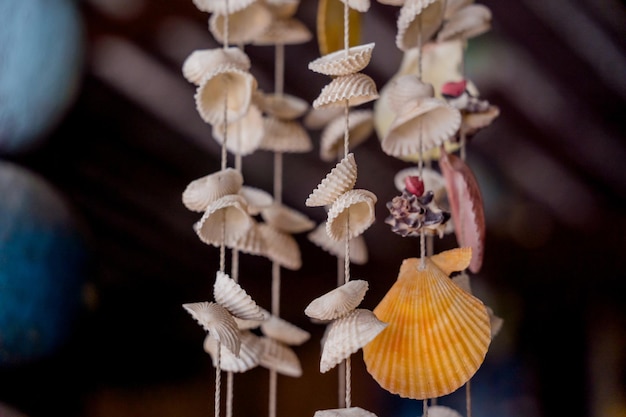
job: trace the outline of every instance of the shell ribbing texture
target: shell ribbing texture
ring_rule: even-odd
[[[375,221],[375,205],[377,198],[373,193],[367,190],[357,189],[353,189],[341,195],[332,205],[329,210],[326,225],[326,230],[329,236],[333,239],[339,241],[346,238],[351,239],[364,233]]]
[[[345,258],[345,242],[336,241],[328,236],[325,222],[323,222],[307,235],[309,240],[327,252],[337,257]],[[362,265],[367,263],[369,254],[365,241],[362,235],[354,237],[349,243],[349,254],[351,262],[358,265]]]
[[[369,63],[371,59],[373,49],[375,45],[376,44],[372,43],[352,47],[347,50],[336,51],[321,57],[309,63],[308,68],[315,72],[330,76],[342,76],[356,73],[364,69]]]
[[[337,159],[338,155],[343,155],[346,123],[345,118],[340,116],[335,119],[322,130],[320,137],[320,158],[325,161],[329,162]],[[352,150],[365,141],[370,137],[374,130],[373,111],[368,109],[363,110],[352,110],[348,116],[348,133],[349,149]]]
[[[186,208],[192,211],[201,212],[205,211],[209,205],[223,196],[231,194],[237,194],[240,190],[243,184],[243,178],[237,170],[231,168],[227,168],[195,180],[188,184],[182,194],[182,201]]]
[[[239,330],[234,319],[227,309],[217,303],[211,302],[199,302],[197,303],[191,303],[183,304],[183,308],[208,332],[208,336],[213,338],[218,341],[228,349],[234,356],[239,356],[240,346]]]
[[[212,135],[214,140],[222,146],[226,137],[226,147],[228,151],[236,155],[246,156],[255,152],[260,146],[265,133],[264,130],[265,126],[261,112],[256,105],[251,104],[244,116],[237,120],[226,124],[219,123],[212,126]]]
[[[309,196],[305,202],[306,207],[315,207],[329,205],[333,203],[343,194],[353,188],[356,183],[357,175],[357,167],[353,152],[350,153],[338,163]]]
[[[209,205],[199,221],[195,223],[193,228],[202,242],[215,246],[219,246],[223,243],[235,242],[241,238],[254,224],[252,217],[248,214],[245,201],[240,195],[227,195],[220,198]]]
[[[238,356],[235,355],[222,344],[220,344],[220,369],[227,372],[242,373],[254,368],[259,365],[261,356],[263,353],[264,346],[259,337],[248,331],[240,332],[241,347]],[[204,339],[203,346],[203,350],[211,356],[214,368],[217,366],[217,360],[218,342],[209,335]]]
[[[314,108],[322,108],[328,106],[345,106],[347,101],[349,107],[356,106],[378,99],[379,95],[374,80],[370,77],[361,73],[357,73],[348,75],[336,77],[328,84],[323,88],[319,95],[312,104]]]
[[[274,370],[283,375],[294,377],[300,377],[302,374],[302,370],[300,362],[294,351],[288,346],[278,341],[268,337],[261,337],[261,340],[264,346],[264,350],[260,360],[260,365],[268,369]]]
[[[264,335],[288,345],[292,346],[301,345],[310,339],[310,333],[279,317],[274,315],[270,315],[269,319],[261,323],[260,328]]]
[[[352,280],[311,301],[304,311],[308,317],[320,320],[333,320],[347,314],[356,308],[362,301],[369,287],[368,282],[363,280]]]
[[[216,279],[214,285],[214,297],[217,302],[228,310],[235,317],[246,320],[264,320],[268,318],[266,312],[261,309],[246,292],[243,288],[225,273],[218,271],[216,274]]]

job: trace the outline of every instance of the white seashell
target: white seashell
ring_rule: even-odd
[[[194,224],[193,228],[201,240],[205,243],[215,246],[219,246],[225,244],[233,243],[240,239],[253,225],[253,221],[248,213],[244,199],[238,195],[227,195],[220,198],[209,205],[200,220]]]
[[[271,25],[273,17],[270,11],[263,2],[256,1],[245,8],[227,15],[228,21],[228,41],[230,44],[243,45],[252,43],[257,38],[263,35]],[[209,19],[209,31],[217,41],[223,44],[225,43],[226,14],[221,14],[213,13]]]
[[[265,320],[245,320],[234,317],[234,318],[239,330],[249,330],[259,328],[260,326]]]
[[[226,65],[230,65],[247,72],[251,66],[250,58],[240,48],[234,47],[227,48],[220,48],[197,50],[193,51],[183,62],[182,71],[185,78],[190,82],[194,84],[199,85],[203,78],[220,67]]]
[[[419,99],[434,97],[434,89],[432,84],[426,83],[420,80],[418,76],[414,74],[407,74],[395,78],[388,83],[388,90],[386,91],[385,98],[391,111],[397,114],[401,113],[404,108],[411,103]]]
[[[279,231],[292,234],[305,232],[312,230],[315,226],[315,222],[302,213],[284,205],[275,203],[261,211],[261,215],[265,222]]]
[[[254,368],[259,365],[261,356],[263,354],[264,346],[259,337],[248,331],[242,331],[239,335],[241,342],[239,356],[236,356],[220,343],[220,369],[227,372],[242,373]],[[217,367],[217,349],[218,344],[216,340],[208,336],[204,338],[203,347],[204,351],[211,356],[214,367]]]
[[[213,125],[224,123],[231,123],[245,116],[249,109],[252,93],[257,87],[257,80],[248,72],[231,65],[225,65],[210,73],[202,80],[196,91],[195,97],[196,108],[202,119],[206,122]]]
[[[330,106],[357,106],[375,100],[379,97],[374,80],[370,76],[360,73],[336,77],[324,87],[319,95],[312,104],[314,108],[320,108]]]
[[[308,317],[320,320],[333,320],[345,315],[356,308],[362,301],[369,287],[368,282],[363,280],[352,280],[313,300],[306,308],[304,312]]]
[[[216,302],[223,306],[234,316],[240,319],[249,320],[264,320],[268,318],[267,313],[257,305],[241,286],[231,278],[225,272],[217,271],[213,291]]]
[[[405,190],[405,178],[409,176],[417,176],[421,178],[424,184],[424,190],[432,190],[435,194],[435,201],[438,192],[445,189],[445,180],[442,174],[432,168],[424,167],[421,170],[421,176],[419,167],[410,167],[398,171],[394,177],[394,184],[397,190],[401,192]]]
[[[259,94],[255,96],[255,101],[257,101],[261,110],[271,116],[285,120],[292,120],[300,117],[308,111],[309,107],[308,102],[296,96],[283,93],[284,94]]]
[[[314,417],[377,417],[375,413],[370,412],[359,407],[351,407],[347,408],[331,409],[323,410],[319,410],[315,412]]]
[[[309,135],[299,122],[295,121],[285,121],[272,117],[264,117],[264,123],[265,129],[263,138],[259,149],[270,151],[285,153],[302,153],[309,152],[313,147],[311,139]]]
[[[418,101],[412,106],[407,108],[394,119],[386,136],[382,139],[381,146],[386,154],[396,157],[403,157],[427,151],[441,145],[455,135],[461,125],[461,113],[455,108],[440,99],[432,98],[425,98]]]
[[[264,346],[264,350],[260,360],[260,365],[268,369],[274,370],[281,374],[293,377],[300,377],[302,374],[302,368],[299,359],[293,350],[288,346],[278,341],[268,337],[261,337],[260,339]]]
[[[243,178],[237,170],[230,168],[225,169],[208,175],[195,180],[188,184],[182,194],[182,200],[185,207],[192,211],[199,212],[205,211],[209,205],[223,196],[231,194],[237,194],[241,189],[243,182]]]
[[[340,116],[335,119],[322,130],[320,137],[320,156],[322,160],[329,162],[337,159],[338,155],[344,151],[345,130],[346,122],[345,117]],[[348,116],[348,131],[349,149],[352,150],[370,137],[374,131],[373,116],[373,111],[368,109],[366,110],[352,110]]]
[[[370,62],[375,43],[367,43],[369,44],[355,46],[351,47],[347,50],[339,50],[323,56],[309,63],[308,68],[315,72],[330,76],[343,76],[353,74],[363,70]]]
[[[438,405],[428,406],[428,417],[463,417],[460,413],[453,409],[449,407]]]
[[[210,13],[214,13],[224,15],[236,12],[243,9],[247,7],[251,4],[257,0],[231,0],[227,1],[219,0],[192,0],[194,5],[201,11]]]
[[[213,302],[198,302],[194,303],[187,303],[182,305],[185,310],[208,332],[211,337],[218,341],[236,356],[239,355],[240,346],[239,330],[234,319],[225,307]]]
[[[346,238],[351,239],[361,234],[371,226],[375,220],[375,211],[374,206],[378,198],[371,192],[366,190],[356,189],[347,192],[342,195],[334,202],[329,210],[326,226],[327,233],[333,239],[339,241]]]
[[[491,27],[492,15],[489,8],[481,4],[471,4],[459,10],[446,21],[437,35],[437,41],[440,42],[458,39],[466,40],[470,38],[475,37],[488,31]]]
[[[282,19],[289,18],[295,15],[297,11],[299,4],[299,0],[265,0],[266,4],[276,19]]]
[[[324,341],[320,363],[320,372],[325,373],[331,369],[370,342],[383,330],[387,327],[387,324],[377,319],[375,315],[370,311],[365,309],[356,309],[330,323]]]
[[[220,123],[213,125],[212,130],[213,137],[221,146],[226,136],[226,146],[227,150],[234,154],[244,156],[249,155],[256,151],[259,147],[263,138],[264,132],[264,122],[261,112],[255,105],[251,104],[243,117],[233,122],[226,124],[226,132],[224,132],[224,124]]]
[[[319,225],[311,232],[307,236],[310,241],[323,249],[327,252],[339,258],[345,258],[345,242],[332,240],[327,234],[325,221]],[[364,238],[360,235],[350,240],[349,245],[349,251],[350,261],[355,264],[362,265],[368,262],[368,253]]]
[[[252,255],[265,256],[267,249],[267,247],[264,236],[259,231],[259,225],[254,219],[253,224],[245,234],[235,241],[226,242],[228,247],[232,248],[244,253]]]
[[[462,118],[461,131],[463,133],[468,137],[475,134],[480,130],[488,126],[499,116],[500,112],[499,107],[492,105],[491,104],[486,111],[473,113],[464,113]]]
[[[474,3],[474,0],[446,0],[444,18],[447,19],[451,18],[453,15],[466,6]]]
[[[293,270],[297,270],[301,268],[302,262],[300,249],[296,240],[290,235],[280,231],[267,224],[260,223],[258,227],[258,231],[262,235],[266,245],[265,256],[271,260],[288,269]]]
[[[368,11],[370,7],[370,0],[340,0],[345,4],[347,1],[347,4],[350,8],[358,11],[359,12],[364,13]]]
[[[321,129],[325,126],[330,122],[345,113],[345,109],[337,106],[333,107],[329,107],[315,108],[311,107],[309,111],[306,115],[303,121],[305,127],[312,130],[317,130]]]
[[[495,315],[493,309],[488,306],[486,306],[486,308],[490,318],[491,334],[491,338],[493,339],[500,331],[504,323],[504,320],[500,317]]]
[[[243,196],[247,204],[249,215],[256,215],[260,214],[262,210],[272,205],[273,203],[273,199],[272,195],[265,191],[259,188],[243,185],[241,189],[239,190],[239,194]]]
[[[313,35],[306,25],[296,18],[286,18],[282,19],[274,19],[266,31],[259,36],[253,39],[252,43],[255,45],[267,46],[280,44],[285,45],[295,45],[305,43],[309,41],[313,38]]]
[[[403,51],[417,47],[421,37],[421,45],[426,44],[441,26],[443,21],[444,9],[444,2],[440,0],[406,0],[400,11],[397,23],[396,46]]]
[[[317,207],[332,204],[340,196],[353,188],[356,183],[357,175],[357,166],[354,158],[354,154],[350,153],[338,163],[309,196],[305,202],[306,207]]]
[[[269,319],[260,324],[260,328],[264,335],[285,344],[293,346],[296,345],[301,345],[310,339],[310,333],[298,327],[275,315],[269,315]]]

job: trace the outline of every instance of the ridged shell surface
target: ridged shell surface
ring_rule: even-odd
[[[373,193],[367,190],[355,189],[342,194],[332,205],[329,210],[326,225],[326,229],[329,236],[335,240],[351,239],[361,234],[371,226],[375,220],[375,205],[377,198]]]
[[[209,17],[209,31],[218,42],[224,44],[225,40],[226,18],[228,18],[228,42],[233,45],[248,44],[252,43],[255,39],[263,35],[271,25],[273,17],[269,9],[265,6],[263,2],[256,1],[247,7],[238,11],[227,15],[214,13]]]
[[[346,50],[339,50],[323,56],[309,63],[308,68],[315,72],[330,76],[342,76],[356,73],[362,70],[369,64],[375,44],[369,42],[368,44],[351,47]]]
[[[205,211],[209,205],[223,196],[231,194],[237,194],[240,190],[243,184],[243,178],[237,170],[231,168],[227,168],[195,180],[188,184],[182,194],[182,201],[186,208],[192,211],[199,212]]]
[[[369,287],[368,282],[363,280],[352,280],[344,284],[315,299],[306,307],[304,312],[308,317],[320,320],[333,320],[345,315],[354,310],[362,301]]]
[[[346,122],[345,117],[340,116],[335,119],[322,130],[320,137],[320,156],[323,161],[329,162],[337,159],[343,156],[344,148],[345,132]],[[352,150],[369,138],[372,134],[374,130],[373,117],[373,111],[368,109],[362,110],[351,110],[348,116],[348,149]]]
[[[350,153],[338,163],[309,196],[305,202],[306,207],[318,207],[332,204],[343,194],[352,189],[356,183],[357,175],[357,166],[353,153]]]
[[[260,149],[276,152],[287,153],[306,153],[313,149],[313,145],[309,135],[299,122],[294,120],[281,120],[274,117],[264,117],[264,136],[261,142]]]
[[[251,64],[249,57],[240,48],[234,47],[219,48],[196,50],[191,53],[183,62],[182,71],[185,78],[190,82],[194,84],[199,85],[203,78],[208,74],[214,71],[224,65],[231,65],[245,71],[250,70]]]
[[[258,104],[259,108],[264,112],[271,116],[285,120],[292,120],[302,116],[309,110],[309,103],[306,101],[296,96],[284,93],[283,94],[267,93],[262,93],[255,95],[254,99]]]
[[[387,326],[387,324],[378,319],[371,311],[364,309],[356,309],[330,323],[328,326],[323,345],[320,363],[320,372],[325,373],[369,343],[381,333]]]
[[[392,111],[397,114],[401,113],[406,106],[419,99],[434,97],[434,88],[431,84],[423,82],[416,74],[406,74],[395,78],[388,83],[386,93],[384,97]]]
[[[284,45],[296,45],[308,42],[313,38],[313,35],[306,25],[298,19],[294,18],[286,18],[282,19],[277,19],[273,20],[267,29],[258,37],[252,40],[253,45],[257,45],[268,46],[281,44]]]
[[[320,247],[327,252],[337,257],[345,258],[345,242],[338,241],[331,239],[326,230],[326,226],[325,222],[322,222],[313,230],[307,236],[310,241]],[[350,261],[355,264],[362,265],[367,263],[368,259],[368,250],[363,236],[361,235],[350,240],[349,245],[349,251]]]
[[[215,300],[226,309],[234,316],[240,319],[247,320],[264,320],[268,318],[266,312],[258,306],[242,287],[225,273],[218,270],[213,290]]]
[[[269,315],[269,319],[261,323],[260,328],[264,335],[288,345],[293,346],[301,345],[310,339],[310,333],[283,319],[274,315]]]
[[[420,259],[412,258],[403,260],[397,280],[374,310],[377,317],[388,324],[387,328],[363,349],[363,357],[368,371],[383,388],[402,397],[417,399],[435,398],[451,393],[467,382],[474,374],[483,362],[491,340],[489,318],[486,308],[480,300],[461,289],[449,279],[448,274],[453,270],[461,270],[468,266],[471,256],[471,248],[449,250],[438,255],[437,264],[428,258],[424,259],[424,268],[420,269]]]
[[[237,357],[220,343],[220,369],[227,372],[242,373],[254,368],[259,365],[261,356],[263,353],[264,346],[259,337],[248,331],[242,331],[239,335],[241,342],[240,349]],[[213,366],[217,368],[217,359],[218,345],[217,341],[209,336],[204,338],[203,347],[204,351],[210,355],[212,359]]]
[[[232,249],[236,249],[241,252],[252,255],[265,256],[267,249],[267,245],[265,241],[265,238],[259,230],[261,226],[256,220],[252,219],[252,226],[240,237],[236,240],[226,242],[226,246]]]
[[[262,210],[261,215],[265,222],[276,229],[283,232],[293,234],[305,232],[311,230],[315,227],[315,222],[302,213],[285,205],[274,203],[274,204]]]
[[[291,235],[280,231],[269,225],[261,223],[258,228],[266,244],[265,256],[271,260],[290,270],[296,270],[300,269],[302,265],[301,252],[297,242]]]
[[[262,210],[272,205],[274,200],[272,195],[266,191],[262,189],[254,187],[243,185],[239,192],[240,195],[243,196],[247,204],[249,215],[256,215],[260,214]]]
[[[421,36],[421,45],[426,44],[441,26],[443,21],[444,11],[444,2],[440,0],[406,0],[404,5],[401,8],[397,23],[396,45],[400,50],[405,51],[418,46],[419,40]]]
[[[220,342],[235,356],[239,355],[240,347],[239,329],[234,319],[225,307],[213,302],[199,302],[183,304],[184,309],[209,333],[209,336]]]
[[[202,242],[215,246],[219,246],[223,243],[227,244],[238,241],[253,225],[253,220],[248,213],[244,198],[238,195],[227,195],[220,198],[209,205],[199,221],[195,223],[193,228]]]
[[[280,374],[292,377],[300,377],[302,374],[302,368],[299,359],[293,350],[288,346],[278,341],[268,337],[261,337],[261,340],[264,346],[264,350],[260,362],[263,367],[274,370]]]
[[[351,407],[347,408],[331,409],[323,410],[319,410],[315,412],[314,417],[377,417],[374,413],[370,412],[359,407]]]
[[[356,73],[335,78],[323,88],[319,95],[312,104],[314,108],[322,108],[328,106],[345,106],[347,101],[349,107],[356,106],[378,99],[379,95],[374,80],[370,77],[361,73]]]
[[[214,13],[222,15],[230,14],[245,8],[257,0],[229,0],[228,2],[224,1],[206,0],[192,0],[194,5],[201,11],[209,13]]]
[[[212,134],[216,142],[222,145],[226,137],[226,146],[227,150],[236,155],[246,156],[252,154],[259,148],[264,135],[264,122],[261,112],[256,105],[251,104],[244,116],[235,121],[225,124],[219,123],[212,126]]]
[[[437,41],[441,42],[458,39],[466,40],[484,33],[490,30],[492,17],[491,11],[485,6],[481,4],[471,4],[461,9],[457,12],[448,20],[445,23],[437,35]]]

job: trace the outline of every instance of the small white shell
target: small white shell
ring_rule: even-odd
[[[358,11],[359,12],[364,13],[368,11],[370,7],[370,0],[340,0],[345,4],[347,1],[347,4],[350,8]]]
[[[264,335],[283,343],[291,346],[303,344],[310,339],[310,333],[279,317],[274,315],[269,315],[269,319],[260,324],[260,328]]]
[[[264,117],[264,124],[265,128],[264,136],[260,145],[260,149],[270,151],[286,153],[305,153],[310,151],[313,147],[311,139],[309,135],[299,122],[295,121],[286,121],[271,117]]]
[[[460,413],[453,409],[449,407],[437,405],[432,406],[428,407],[428,417],[463,417]]]
[[[314,417],[377,417],[375,413],[370,412],[359,407],[352,407],[348,408],[331,409],[323,410],[319,410],[315,412]]]
[[[239,329],[240,330],[249,330],[259,328],[262,322],[266,321],[264,320],[245,320],[239,319],[236,317],[234,317],[235,321],[236,322]]]
[[[266,31],[251,42],[255,45],[267,46],[280,44],[285,45],[295,45],[305,43],[309,41],[313,38],[313,35],[306,25],[296,18],[287,18],[283,19],[274,19]]]
[[[343,152],[344,146],[346,119],[340,116],[335,119],[322,130],[320,137],[320,156],[322,160],[329,162],[337,159],[338,155]],[[352,110],[348,116],[348,129],[349,149],[352,150],[370,137],[374,130],[373,111],[368,109],[363,110]]]
[[[227,168],[195,180],[188,184],[182,195],[182,200],[185,207],[192,211],[199,212],[205,211],[209,205],[223,196],[231,194],[237,194],[241,189],[243,182],[243,178],[237,170],[231,168]]]
[[[302,265],[301,252],[297,242],[291,235],[280,231],[267,224],[262,223],[258,225],[258,230],[266,243],[265,256],[271,260],[288,269],[292,270],[296,270],[300,269]]]
[[[347,50],[339,50],[323,56],[309,63],[308,68],[315,72],[330,76],[343,76],[356,73],[364,69],[369,63],[371,59],[372,53],[375,43],[367,43],[369,44],[355,46],[351,47]]]
[[[346,238],[351,239],[361,234],[371,226],[375,220],[375,211],[374,206],[378,198],[370,191],[359,189],[347,191],[334,202],[329,210],[326,226],[327,233],[334,240],[342,240]]]
[[[239,355],[240,345],[239,330],[234,319],[225,307],[213,302],[197,302],[195,303],[187,303],[182,305],[185,310],[208,332],[210,336],[218,341],[222,344],[236,356]]]
[[[441,26],[443,20],[444,10],[443,1],[439,0],[406,0],[405,4],[401,7],[397,23],[396,45],[400,50],[405,51],[418,46],[418,40],[421,35],[421,45],[426,44]]]
[[[264,346],[259,337],[248,331],[242,331],[239,335],[241,342],[239,356],[235,356],[229,350],[225,348],[223,344],[220,344],[220,369],[227,372],[242,373],[254,368],[259,365],[261,356],[263,353]],[[217,348],[218,344],[216,340],[208,336],[204,338],[203,347],[204,351],[211,356],[214,367],[217,367]]]
[[[500,331],[504,323],[504,320],[500,317],[495,315],[493,309],[488,306],[486,306],[486,308],[490,318],[491,334],[491,338],[493,339]]]
[[[351,107],[360,105],[375,100],[379,97],[374,80],[370,77],[361,73],[356,73],[335,78],[323,88],[319,96],[313,101],[313,108],[320,108],[328,106],[345,106],[346,104]]]
[[[259,225],[253,218],[253,224],[246,233],[234,242],[227,242],[227,246],[233,249],[236,249],[241,252],[253,255],[264,256],[267,250],[267,247],[264,236],[259,231]]]
[[[228,14],[228,40],[230,44],[250,44],[257,38],[263,35],[271,25],[273,17],[270,11],[263,2],[256,1],[247,7],[233,13]],[[226,15],[214,13],[209,17],[209,31],[218,42],[224,44],[225,40]]]
[[[326,176],[322,181],[310,195],[305,202],[306,207],[317,207],[331,204],[336,201],[339,196],[352,189],[356,183],[357,175],[357,168],[353,152],[350,153],[339,162]]]
[[[425,190],[432,190],[435,195],[434,199],[437,203],[438,197],[444,197],[440,195],[445,192],[445,180],[442,174],[435,170],[434,169],[425,167],[421,169],[421,176],[419,167],[411,167],[400,170],[394,177],[394,184],[397,190],[401,192],[405,190],[405,178],[409,176],[418,176],[423,180]]]
[[[259,147],[263,138],[264,132],[264,124],[261,112],[255,105],[251,104],[243,117],[226,125],[226,146],[227,150],[234,154],[244,156],[249,155],[256,151]],[[213,138],[222,146],[224,139],[224,123],[213,124],[212,130]]]
[[[240,285],[223,272],[219,271],[216,274],[216,278],[213,291],[216,302],[223,306],[234,316],[240,319],[247,320],[264,320],[268,318],[267,313],[259,307]]]
[[[304,312],[308,317],[320,320],[333,320],[347,314],[358,306],[363,299],[369,287],[368,282],[363,280],[352,280],[313,300],[306,308]]]
[[[322,349],[322,353],[320,363],[320,372],[325,373],[331,369],[370,342],[383,330],[387,327],[387,324],[379,320],[371,311],[364,309],[356,309],[337,319],[328,325],[327,331]]]
[[[229,0],[228,2],[224,1],[206,0],[192,0],[195,6],[201,11],[210,13],[214,13],[224,15],[236,12],[243,9],[247,7],[251,4],[257,0]]]
[[[300,377],[302,374],[302,370],[300,362],[294,351],[288,346],[278,341],[268,337],[261,337],[260,339],[265,347],[260,362],[261,366],[275,371],[281,374],[293,377]]]
[[[248,207],[248,211],[250,215],[256,215],[260,214],[263,209],[268,207],[273,204],[273,199],[272,195],[265,191],[259,188],[243,185],[238,193],[244,197]]]
[[[250,73],[231,65],[225,65],[206,75],[198,87],[194,96],[197,110],[203,120],[208,123],[214,125],[226,122],[231,123],[245,116],[249,108],[253,91],[257,88],[257,81]]]
[[[332,107],[315,108],[311,107],[309,111],[306,115],[303,121],[305,127],[312,130],[317,130],[321,129],[325,126],[330,122],[344,113],[345,109],[336,106]]]
[[[482,129],[488,126],[499,116],[500,112],[499,107],[492,105],[491,104],[486,111],[473,113],[464,113],[462,118],[461,131],[467,136],[473,135]]]
[[[396,77],[388,83],[386,93],[384,97],[391,111],[397,114],[401,113],[404,108],[412,102],[424,98],[430,98],[434,97],[434,88],[431,84],[421,81],[417,75],[413,74],[407,74]]]
[[[261,215],[265,222],[279,231],[291,234],[300,233],[312,230],[315,226],[315,222],[300,212],[284,205],[275,203],[261,211]]]
[[[205,243],[215,246],[219,246],[223,243],[227,244],[235,242],[243,236],[253,225],[253,221],[248,213],[244,199],[238,195],[227,195],[220,198],[209,205],[200,220],[194,224],[193,228],[201,240]]]
[[[307,236],[310,241],[336,257],[345,258],[345,242],[332,240],[327,234],[325,222],[324,222],[319,225],[311,232]],[[368,251],[363,236],[361,235],[350,240],[349,245],[349,251],[350,261],[355,264],[362,265],[368,262]]]
[[[272,93],[268,94],[262,93],[254,95],[254,99],[258,104],[259,108],[264,112],[279,119],[288,120],[292,120],[300,117],[308,111],[309,107],[308,102],[296,96],[288,94],[278,94]]]
[[[445,22],[443,26],[437,35],[437,41],[440,42],[457,39],[461,39],[465,40],[470,38],[475,37],[488,31],[491,27],[492,14],[488,7],[481,4],[471,4],[457,11],[449,20]]]
[[[190,82],[194,84],[199,85],[203,78],[208,74],[214,71],[224,65],[231,65],[245,71],[250,70],[251,64],[249,57],[240,49],[236,47],[229,47],[227,48],[220,48],[197,50],[193,51],[183,62],[182,71],[185,78]]]

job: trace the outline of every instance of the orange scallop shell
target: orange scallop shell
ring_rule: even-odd
[[[368,371],[383,389],[403,397],[418,399],[436,398],[454,392],[471,378],[483,362],[491,340],[489,315],[486,308],[480,300],[458,287],[448,276],[451,272],[465,269],[471,258],[471,248],[456,248],[424,259],[424,268],[420,270],[420,258],[405,259],[401,266],[397,281],[374,310],[375,315],[389,326],[363,348],[363,357]]]

